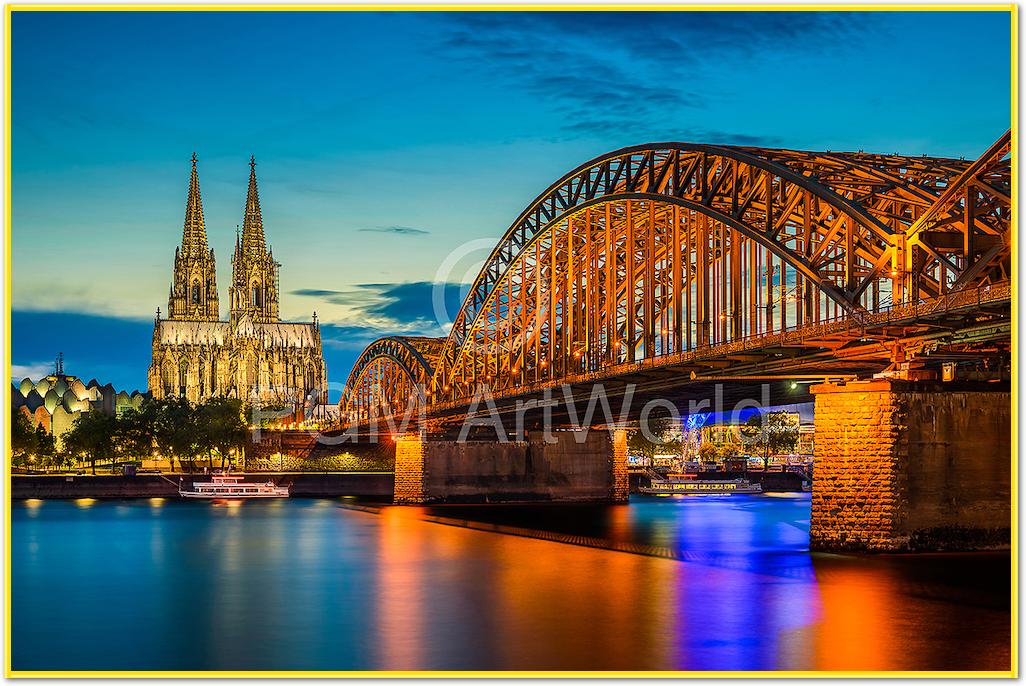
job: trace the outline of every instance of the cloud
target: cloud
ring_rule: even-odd
[[[54,372],[54,361],[44,361],[42,362],[33,362],[26,364],[11,364],[11,376],[12,382],[16,383],[20,380],[26,377],[36,381]]]
[[[744,69],[767,54],[814,55],[823,50],[856,50],[872,19],[869,13],[834,12],[494,12],[441,14],[438,41],[457,66],[470,71],[486,71],[491,79],[506,88],[526,94],[537,106],[562,115],[561,133],[564,138],[616,136],[652,140],[693,140],[739,144],[771,144],[773,140],[750,131],[705,130],[694,127],[695,112],[714,108],[717,98],[731,87],[731,71]],[[696,91],[695,83],[716,83],[712,90]]]
[[[328,316],[321,318],[321,338],[330,378],[340,383],[344,381],[357,358],[370,343],[381,337],[397,335],[443,337],[448,332],[449,321],[457,315],[470,285],[457,283],[411,282],[358,284],[351,288],[340,290],[310,288],[291,291],[293,295],[316,299],[321,303],[319,311],[328,311]]]
[[[293,295],[315,298],[326,304],[341,307],[341,315],[330,322],[337,327],[345,342],[340,344],[349,345],[352,340],[370,341],[384,335],[411,335],[444,336],[449,323],[459,310],[469,286],[457,283],[420,281],[412,282],[358,284],[348,290],[303,289],[291,291]]]
[[[382,226],[358,229],[362,232],[389,233],[399,235],[428,235],[430,231],[422,229],[404,226],[392,225],[394,226]]]
[[[384,335],[389,335],[376,328],[356,325],[321,324],[321,343],[328,349],[360,353],[365,349],[367,345]]]

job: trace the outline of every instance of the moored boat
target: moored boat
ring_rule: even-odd
[[[642,486],[638,489],[640,493],[652,495],[718,495],[741,494],[762,494],[762,488],[761,483],[752,483],[746,479],[722,480],[694,479],[657,479],[653,478],[649,487]]]
[[[243,476],[226,474],[213,474],[209,482],[193,482],[191,489],[186,489],[179,482],[179,494],[186,498],[217,499],[229,498],[234,499],[289,497],[289,486],[278,486],[271,481],[261,483],[245,482]]]

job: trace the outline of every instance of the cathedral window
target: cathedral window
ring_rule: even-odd
[[[200,304],[200,286],[198,281],[192,283],[192,304]]]
[[[260,288],[258,284],[253,284],[251,290],[251,305],[258,307],[261,305]]]
[[[183,361],[179,368],[179,385],[181,389],[181,393],[185,394],[185,390],[187,386],[188,372],[188,363]]]

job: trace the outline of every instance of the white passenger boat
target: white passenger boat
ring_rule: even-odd
[[[639,492],[643,494],[656,495],[713,495],[736,494],[762,494],[762,487],[760,483],[751,483],[746,479],[724,480],[692,479],[674,479],[652,478],[650,486],[639,486]]]
[[[211,482],[193,482],[191,489],[185,489],[180,480],[179,487],[179,493],[182,497],[189,498],[222,499],[266,498],[289,497],[289,486],[276,486],[272,481],[261,483],[245,482],[243,476],[224,474],[216,474],[211,476]]]

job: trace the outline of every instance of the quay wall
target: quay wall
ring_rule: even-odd
[[[342,442],[340,437],[317,434],[302,430],[264,430],[252,433],[245,450],[245,468],[247,472],[275,472],[332,471],[344,472],[363,471],[394,471],[394,445],[389,441],[374,443],[348,441]]]
[[[11,491],[13,499],[43,498],[117,498],[178,497],[178,477],[184,478],[186,485],[192,480],[206,480],[202,474],[167,474],[169,481],[156,475],[133,476],[107,475],[16,475],[11,477]],[[391,499],[393,488],[393,475],[388,472],[316,473],[284,473],[262,472],[247,475],[247,480],[260,482],[270,479],[279,484],[291,483],[290,495],[294,497],[328,497],[353,496],[378,500]]]

